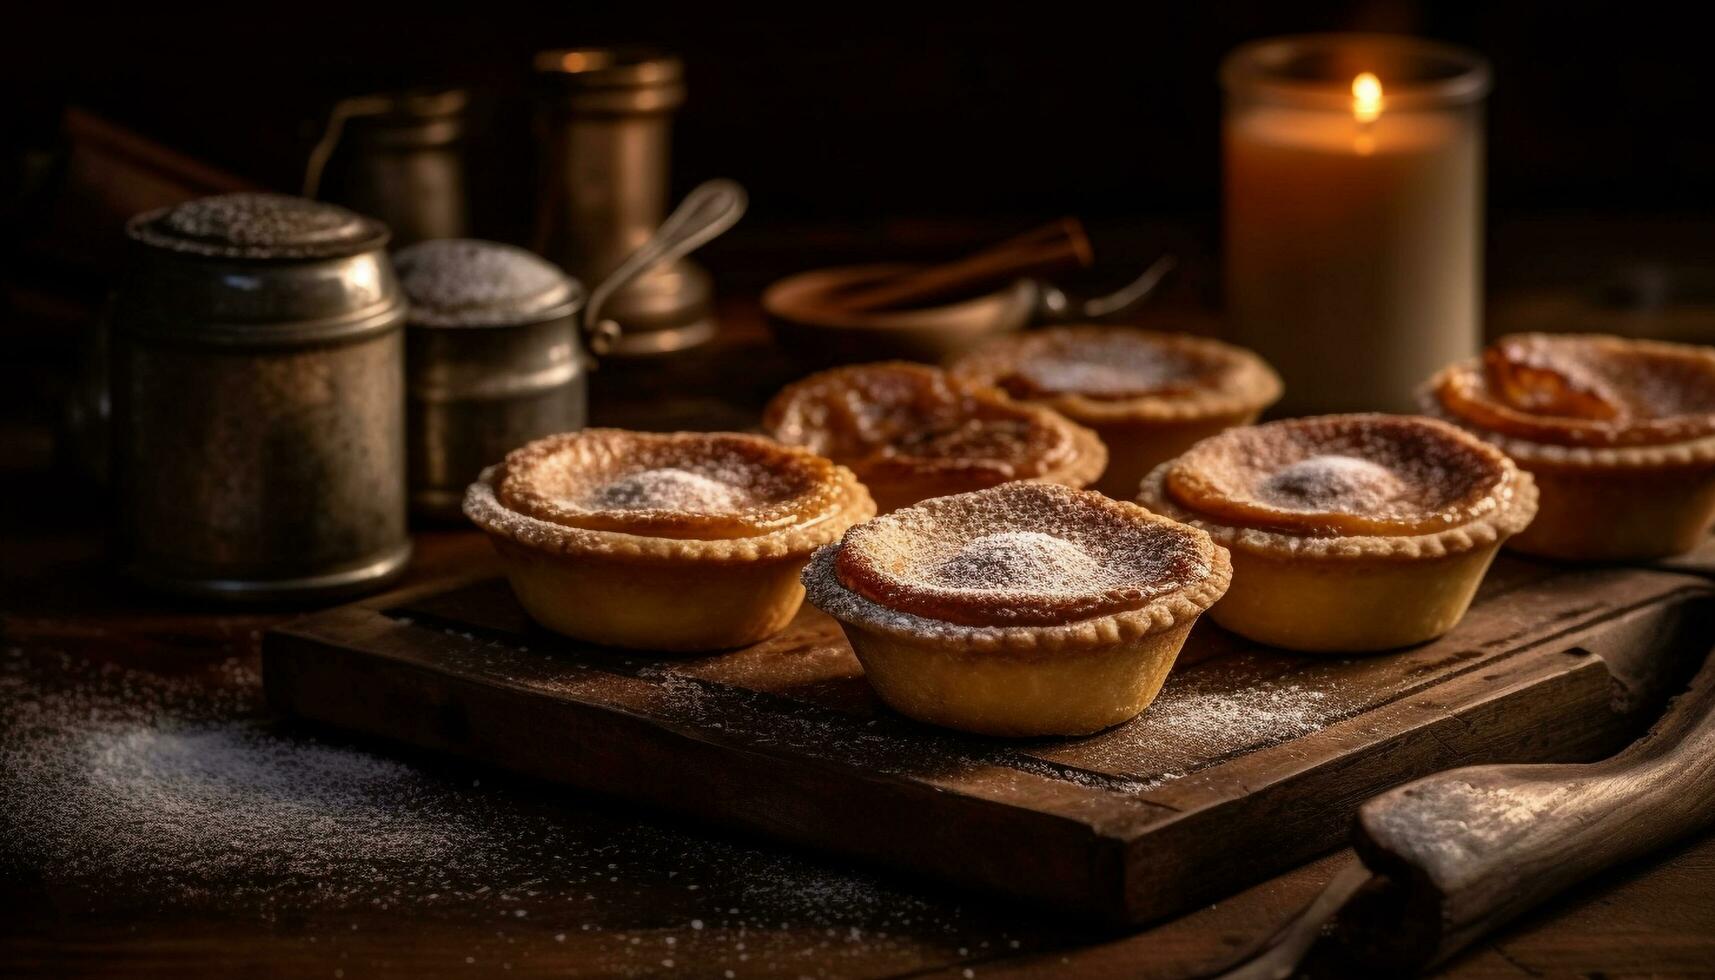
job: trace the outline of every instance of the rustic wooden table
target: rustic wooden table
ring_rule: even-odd
[[[102,556],[100,501],[55,475],[49,415],[19,410],[0,421],[0,974],[66,976],[430,976],[523,975],[1183,977],[1214,966],[1279,924],[1327,880],[1344,855],[1331,855],[1179,919],[1121,935],[1044,910],[995,903],[449,762],[306,730],[271,715],[261,701],[257,670],[259,631],[296,615],[295,609],[240,613],[159,600],[113,579]],[[1590,883],[1458,958],[1445,971],[1450,977],[1715,975],[1715,837],[1707,837]],[[765,346],[753,306],[733,303],[725,340],[687,365],[605,369],[597,376],[598,421],[649,426],[738,426],[792,369]],[[412,583],[490,563],[485,543],[463,530],[421,532]],[[27,359],[0,369],[0,382],[15,391],[39,385]],[[719,377],[720,393],[694,382]]]

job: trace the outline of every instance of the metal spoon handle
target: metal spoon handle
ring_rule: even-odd
[[[1153,262],[1136,280],[1119,290],[1105,296],[1093,298],[1082,304],[1082,314],[1086,319],[1098,320],[1130,310],[1153,292],[1163,279],[1177,264],[1177,258],[1166,253]]]
[[[1079,300],[1068,297],[1064,291],[1053,285],[1043,284],[1039,301],[1038,317],[1046,323],[1068,323],[1097,322],[1129,312],[1143,303],[1177,265],[1177,259],[1172,254],[1164,254],[1158,258],[1133,281],[1120,289],[1102,296]]]
[[[620,332],[620,324],[603,316],[604,307],[614,295],[644,273],[662,263],[683,257],[732,227],[746,211],[748,197],[742,186],[731,180],[717,179],[705,182],[692,190],[646,242],[630,255],[594,289],[585,308],[583,322],[586,341],[591,351],[599,355],[610,351]]]

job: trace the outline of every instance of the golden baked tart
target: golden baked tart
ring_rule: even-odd
[[[1421,394],[1424,409],[1471,431],[1500,448],[1534,476],[1541,492],[1541,510],[1535,522],[1508,545],[1531,554],[1565,559],[1606,560],[1654,558],[1688,551],[1704,540],[1715,518],[1715,348],[1593,335],[1521,334],[1500,339],[1479,358],[1453,365],[1436,374]]]
[[[1108,467],[1093,487],[1118,499],[1132,500],[1144,476],[1160,463],[1179,455],[1199,440],[1236,425],[1248,424],[1282,395],[1282,384],[1277,374],[1254,353],[1211,339],[1121,327],[1071,326],[1015,334],[1000,338],[953,362],[950,370],[963,380],[999,387],[1015,398],[1048,407],[1095,431],[1108,448]]]
[[[998,391],[957,381],[941,369],[905,362],[882,362],[837,368],[815,374],[785,387],[765,409],[764,430],[783,443],[804,446],[853,469],[873,495],[882,513],[926,499],[1025,479],[1082,488],[1106,466],[1106,450],[1092,432],[1047,409],[1013,401]]]
[[[1538,506],[1534,481],[1497,449],[1448,424],[1423,417],[1357,414],[1293,419],[1234,429],[1200,442],[1177,460],[1162,464],[1146,478],[1138,500],[1153,511],[1200,527],[1232,552],[1234,582],[1225,599],[1210,612],[1217,624],[1255,641],[1304,652],[1355,652],[1383,650],[1427,641],[1458,624],[1501,543],[1528,525]]]
[[[874,513],[872,501],[850,471],[814,454],[752,435],[725,433],[654,434],[608,429],[591,429],[533,441],[486,470],[467,492],[463,510],[494,542],[518,600],[532,618],[548,629],[583,640],[616,646],[671,651],[726,649],[758,641],[784,628],[802,603],[799,573],[812,552]]]
[[[839,620],[877,695],[894,709],[921,721],[977,733],[1014,736],[1083,734],[1106,728],[1137,715],[1154,699],[1196,619],[1225,591],[1231,573],[1227,554],[1202,531],[1154,516],[1138,506],[1087,491],[1046,484],[1014,483],[980,491],[932,499],[851,528],[839,543],[819,550],[803,573],[810,603]]]

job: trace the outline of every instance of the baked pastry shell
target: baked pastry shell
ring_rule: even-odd
[[[519,603],[535,622],[554,632],[597,644],[667,652],[699,652],[732,648],[757,642],[784,629],[799,609],[805,592],[798,576],[814,549],[840,536],[846,528],[874,515],[874,505],[865,489],[843,467],[837,471],[844,485],[843,506],[817,521],[750,538],[710,540],[661,538],[560,526],[508,510],[493,493],[500,467],[489,467],[467,493],[465,512],[490,537]]]
[[[1225,591],[1232,575],[1226,550],[1210,544],[1208,574],[1196,582],[1155,599],[1142,608],[1048,626],[970,627],[890,610],[843,586],[835,572],[838,544],[820,549],[803,572],[812,603],[839,621],[875,692],[892,709],[922,722],[980,734],[1016,737],[1089,734],[1128,721],[1155,699],[1195,622]]]
[[[1118,500],[1133,500],[1144,477],[1156,466],[1179,455],[1204,438],[1253,421],[1284,392],[1278,373],[1252,351],[1208,338],[1139,330],[1138,334],[1163,343],[1185,347],[1231,360],[1238,365],[1238,379],[1230,389],[1201,389],[1189,392],[1110,399],[1091,398],[1077,393],[1062,393],[1018,399],[1051,409],[1094,431],[1108,448],[1107,467],[1090,487]],[[949,369],[955,376],[988,384],[1016,362],[1017,349],[1035,335],[1001,338],[953,362]],[[1074,335],[1104,336],[1122,328],[1073,326],[1049,329]]]
[[[1507,544],[1510,549],[1531,555],[1574,561],[1646,560],[1688,552],[1704,541],[1715,522],[1715,436],[1651,446],[1593,447],[1544,444],[1474,427],[1449,411],[1434,392],[1447,372],[1472,369],[1474,361],[1447,367],[1419,391],[1418,400],[1425,414],[1447,421],[1495,446],[1534,476],[1542,499],[1536,520]]]
[[[1511,497],[1496,514],[1463,525],[1421,535],[1363,535],[1312,537],[1226,525],[1203,517],[1172,499],[1164,489],[1173,462],[1158,465],[1144,481],[1137,501],[1153,512],[1200,527],[1232,552],[1233,585],[1209,613],[1219,626],[1257,642],[1305,653],[1373,653],[1426,642],[1450,631],[1463,617],[1500,545],[1529,524],[1538,509],[1538,492],[1529,472],[1513,472]]]
[[[882,515],[936,497],[978,491],[1009,481],[992,471],[985,473],[976,468],[962,470],[958,465],[914,467],[902,464],[884,468],[866,467],[860,476]],[[1041,404],[1010,398],[1000,390],[981,385],[979,394],[999,400],[1010,408],[1068,436],[1071,452],[1057,467],[1022,480],[1081,489],[1093,482],[1108,467],[1109,455],[1105,442],[1096,432]],[[806,386],[840,375],[860,375],[867,371],[906,371],[920,377],[943,375],[939,368],[911,362],[883,361],[848,365],[823,371],[788,385],[772,399],[764,413],[763,429],[769,436],[788,444],[798,444],[782,436],[780,418]]]
[[[1101,422],[1084,420],[1107,447],[1107,466],[1090,487],[1115,499],[1130,500],[1135,497],[1144,478],[1157,466],[1182,454],[1199,441],[1231,428],[1253,423],[1261,412],[1260,408],[1231,414],[1165,419],[1119,419]]]
[[[929,471],[911,476],[869,475],[864,478],[864,484],[874,498],[877,513],[884,514],[931,498],[981,490],[997,485],[993,479],[977,478],[967,474]],[[1046,483],[1082,489],[1098,477],[1108,465],[1109,453],[1102,439],[1094,431],[1060,418],[1057,423],[1065,426],[1073,445],[1072,456],[1065,464],[1026,482]]]
[[[798,610],[805,592],[798,578],[805,558],[791,555],[742,563],[641,563],[599,555],[572,557],[541,552],[500,537],[491,537],[516,597],[533,621],[557,633],[603,645],[670,652],[696,652],[733,648],[761,641],[785,628]]]

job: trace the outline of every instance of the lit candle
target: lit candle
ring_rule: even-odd
[[[1361,410],[1410,411],[1414,387],[1441,365],[1473,354],[1480,345],[1482,199],[1480,106],[1489,84],[1486,64],[1478,57],[1446,46],[1404,38],[1367,35],[1321,35],[1256,42],[1234,51],[1221,67],[1228,100],[1225,128],[1226,299],[1233,336],[1272,362],[1287,381],[1280,410],[1292,414]]]

